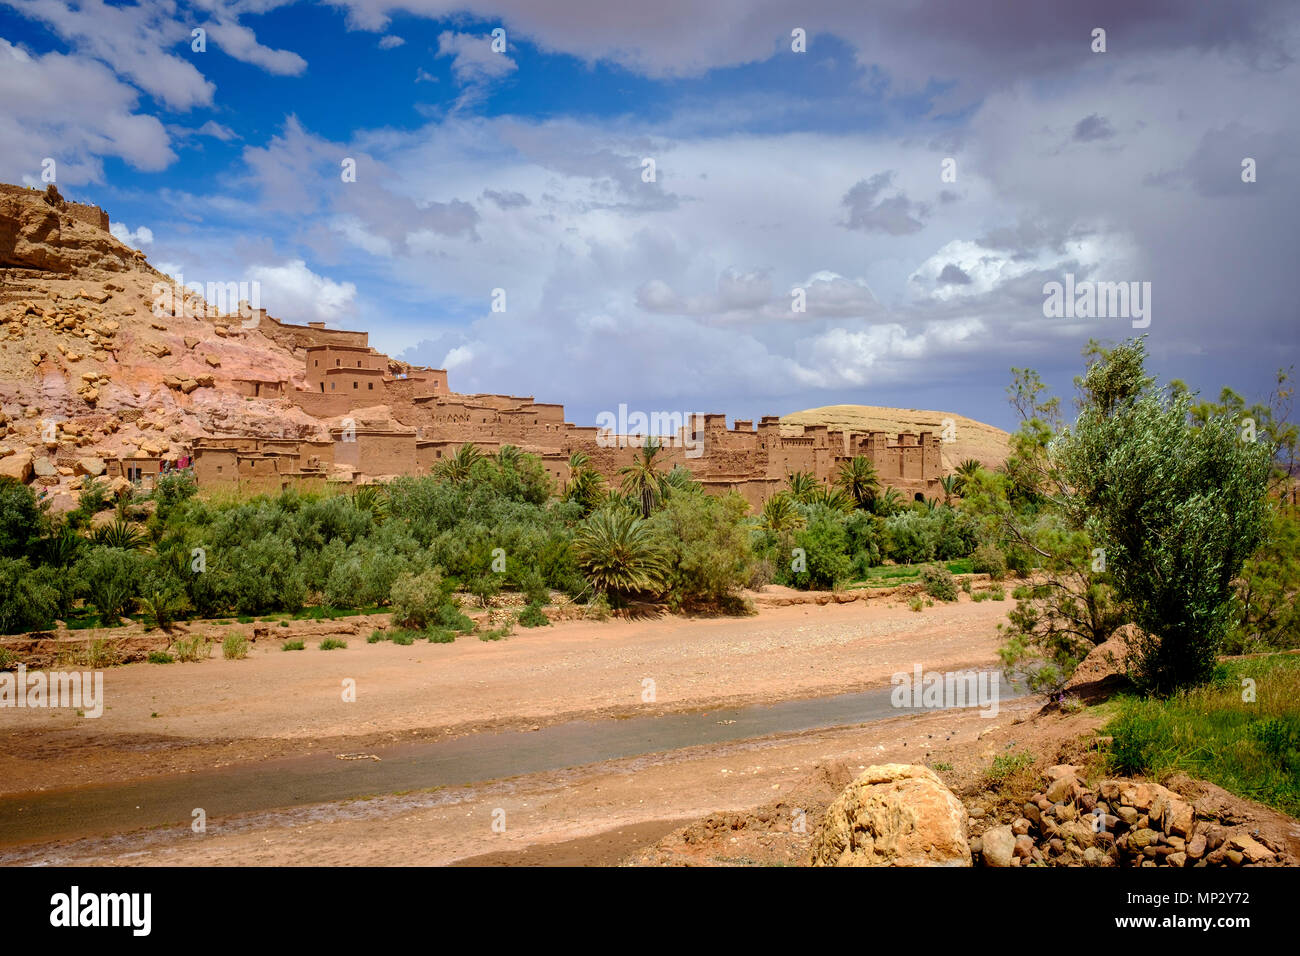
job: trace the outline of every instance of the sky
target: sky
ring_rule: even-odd
[[[0,0],[0,181],[43,186],[51,169],[63,195],[105,207],[117,235],[184,282],[254,282],[272,316],[369,331],[372,346],[407,361],[447,368],[454,391],[524,394],[566,405],[570,422],[591,425],[602,410],[721,412],[739,419],[845,403],[946,410],[1014,428],[1006,393],[1012,367],[1031,366],[1068,402],[1086,342],[1146,334],[1153,372],[1216,396],[1222,385],[1264,399],[1279,368],[1296,363],[1300,126],[1300,5],[1290,2],[1201,3],[1166,0],[971,3],[964,0],[655,0],[338,0],[327,4],[266,0]],[[1146,317],[1045,315],[1049,283],[1138,283]]]

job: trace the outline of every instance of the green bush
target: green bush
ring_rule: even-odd
[[[972,570],[976,573],[986,573],[994,580],[1000,580],[1006,575],[1008,570],[1007,559],[1000,549],[991,544],[980,544],[972,554]]]
[[[51,568],[45,567],[33,569],[25,558],[0,557],[0,633],[8,634],[29,631],[46,630],[52,626],[60,610],[61,598],[56,572]]]
[[[346,640],[331,638],[324,638],[319,645],[319,649],[323,651],[327,651],[335,649],[345,649],[348,647]]]
[[[305,642],[301,639],[286,640],[282,645],[282,651],[301,651],[305,649]]]
[[[475,623],[452,603],[448,603],[440,607],[434,622],[438,626],[462,633],[471,633],[475,628]]]
[[[920,573],[920,579],[926,593],[935,599],[952,602],[957,600],[958,592],[955,580],[950,571],[944,566],[935,564],[924,567]]]
[[[417,574],[405,572],[396,576],[391,589],[391,601],[393,609],[393,621],[395,625],[421,629],[438,620],[448,604],[452,591],[452,585],[436,567]]]
[[[453,643],[457,636],[457,632],[449,628],[439,627],[430,627],[425,632],[428,642],[433,643]]]
[[[147,660],[149,663],[160,664],[169,664],[175,662],[176,658],[172,655],[164,651],[151,651],[148,655]]]
[[[552,624],[540,604],[530,604],[518,615],[518,622],[521,626],[529,628],[548,626]]]
[[[78,561],[72,572],[80,593],[99,615],[101,626],[113,627],[118,625],[122,616],[130,609],[139,586],[141,562],[139,554],[130,549],[96,546],[88,549]]]

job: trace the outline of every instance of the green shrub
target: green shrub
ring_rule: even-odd
[[[230,634],[225,637],[222,644],[223,657],[228,660],[245,659],[249,653],[250,643],[247,637],[241,634]]]
[[[982,603],[990,598],[990,593],[982,591],[980,592],[974,592],[971,594],[971,598],[974,603]]]
[[[386,640],[385,632],[377,629],[372,631],[372,632],[367,639],[367,644],[372,644],[382,642]]]
[[[438,627],[431,627],[426,630],[427,641],[431,643],[453,643],[457,636],[456,631],[448,628]]]
[[[475,628],[475,623],[452,603],[448,603],[440,607],[436,616],[434,623],[439,626],[463,633],[471,633]]]
[[[918,596],[911,599],[908,605],[910,610],[917,613],[921,612],[924,606],[924,602],[922,598]]]
[[[405,646],[409,646],[414,643],[417,632],[405,629],[398,629],[391,632],[390,641],[396,645]]]
[[[175,662],[176,658],[172,655],[164,651],[151,651],[148,655],[147,660],[149,663],[160,664],[169,664]]]
[[[327,651],[335,649],[345,649],[348,647],[346,640],[334,638],[324,638],[319,645],[319,649],[323,651]]]
[[[421,629],[436,621],[440,621],[440,616],[448,605],[452,591],[452,583],[445,578],[439,569],[433,568],[417,574],[406,572],[397,576],[392,585],[390,598],[393,609],[393,621],[395,625]]]
[[[116,627],[133,602],[140,580],[140,556],[133,550],[100,546],[95,546],[87,550],[77,562],[72,572],[80,593],[97,612],[102,626]]]
[[[1005,591],[1002,587],[991,588],[988,594],[991,600],[998,601],[1004,601],[1006,597]]]
[[[0,557],[0,633],[6,634],[47,629],[52,626],[60,609],[61,597],[55,569],[46,567],[33,569],[25,558]]]
[[[545,626],[549,626],[551,622],[539,604],[530,604],[518,615],[518,623],[524,627],[531,628]]]
[[[934,598],[945,601],[956,601],[958,593],[954,577],[947,568],[937,564],[924,567],[920,573],[920,579],[926,593]]]
[[[980,544],[971,555],[972,569],[975,573],[986,573],[994,580],[1000,580],[1006,576],[1008,569],[1006,556],[1002,551],[992,544]]]
[[[285,641],[282,645],[282,651],[301,651],[305,649],[305,645],[303,639],[293,639]]]

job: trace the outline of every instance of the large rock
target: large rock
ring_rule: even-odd
[[[51,478],[57,476],[57,467],[54,462],[44,457],[40,457],[35,459],[32,465],[35,475],[39,478]]]
[[[26,484],[33,476],[33,459],[30,451],[21,450],[15,453],[0,459],[0,477],[12,478]]]
[[[103,475],[106,469],[106,465],[103,459],[97,457],[89,456],[77,459],[75,466],[76,473],[82,475],[93,477],[97,477]]]
[[[966,828],[967,814],[962,804],[930,769],[916,765],[890,764],[869,767],[832,802],[812,842],[811,865],[862,866],[971,866],[971,857]]]

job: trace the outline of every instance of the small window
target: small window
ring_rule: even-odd
[[[357,368],[361,368],[362,364],[360,360],[358,360],[357,363]]]
[[[352,384],[355,391],[359,386],[359,383],[355,381],[354,380]]]
[[[341,359],[336,359],[336,367],[337,367],[341,366]]]
[[[331,387],[331,390],[335,390],[336,384],[337,383],[332,382],[330,383]]]
[[[217,473],[221,473],[223,470],[223,466],[219,465],[216,468]]]
[[[369,390],[373,390],[373,382],[369,382],[371,383],[368,383],[368,388]]]
[[[314,366],[317,367],[319,367],[319,360],[315,360],[314,362]]]

